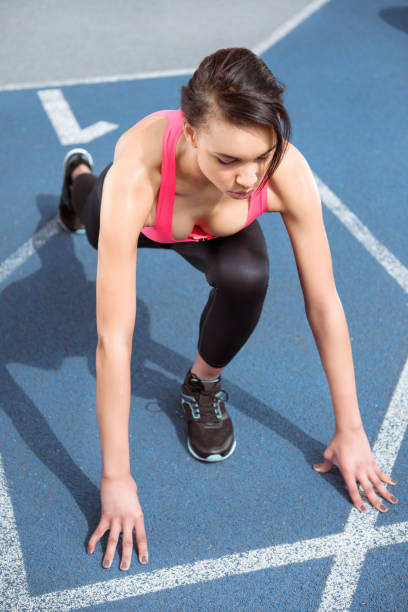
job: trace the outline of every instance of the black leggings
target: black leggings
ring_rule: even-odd
[[[255,328],[261,313],[267,289],[269,277],[269,261],[263,233],[257,219],[247,227],[233,235],[201,242],[158,243],[140,234],[137,248],[155,248],[170,249],[177,252],[193,266],[205,274],[207,281],[212,288],[200,318],[198,348],[199,354],[210,366],[218,368],[226,366],[246,342]],[[103,182],[110,163],[98,177],[92,174],[83,173],[73,181],[72,198],[73,206],[85,227],[89,242],[96,250],[98,245],[99,221]]]

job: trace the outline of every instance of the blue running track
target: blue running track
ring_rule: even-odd
[[[386,513],[356,517],[339,471],[322,476],[310,467],[319,460],[333,433],[333,416],[327,383],[306,317],[292,249],[279,214],[261,217],[271,261],[271,279],[262,317],[252,337],[222,375],[237,436],[237,452],[225,463],[207,465],[194,460],[186,450],[184,422],[179,413],[180,384],[195,355],[199,316],[210,290],[203,276],[173,252],[143,250],[138,257],[137,314],[132,361],[131,462],[146,520],[150,559],[146,568],[133,559],[129,572],[120,572],[118,552],[109,571],[100,567],[106,536],[90,557],[84,547],[99,518],[100,451],[95,406],[95,298],[96,254],[84,237],[56,233],[30,256],[18,251],[12,273],[6,273],[15,252],[55,217],[61,184],[61,161],[71,145],[62,145],[36,90],[0,91],[2,134],[0,145],[1,185],[0,286],[1,388],[0,439],[2,462],[0,509],[4,523],[0,543],[0,569],[5,579],[4,610],[278,610],[407,610],[408,445],[405,433],[408,398],[407,285],[398,282],[326,205],[323,209],[338,290],[346,313],[352,340],[360,407],[368,437],[374,446],[385,417],[388,427],[378,447],[382,461],[399,483],[393,490],[400,502]],[[286,101],[294,126],[293,140],[319,178],[393,256],[390,268],[408,276],[407,207],[407,87],[408,9],[407,2],[378,0],[332,0],[262,55],[269,67],[287,86]],[[120,126],[85,145],[92,153],[98,173],[110,162],[118,135],[154,109],[178,108],[180,88],[188,76],[63,87],[61,91],[81,127],[103,120]]]

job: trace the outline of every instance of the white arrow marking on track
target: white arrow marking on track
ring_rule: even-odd
[[[79,125],[68,103],[60,89],[45,89],[37,92],[44,109],[62,145],[70,145],[82,143],[87,143],[109,132],[118,128],[118,125],[104,121],[99,121],[83,129]]]

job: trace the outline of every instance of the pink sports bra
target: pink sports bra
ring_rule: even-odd
[[[163,115],[169,118],[163,139],[162,150],[161,181],[157,205],[155,221],[153,227],[144,227],[141,232],[149,238],[157,242],[168,243],[196,241],[218,238],[204,232],[198,225],[194,225],[193,229],[188,238],[181,240],[174,240],[172,233],[172,222],[176,181],[176,168],[175,151],[177,140],[183,128],[183,110],[159,110],[147,116]],[[259,192],[251,195],[247,221],[244,228],[266,211],[267,203],[267,185]]]

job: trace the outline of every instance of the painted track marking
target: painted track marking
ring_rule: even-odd
[[[118,128],[117,124],[104,121],[99,121],[85,128],[81,128],[74,115],[61,89],[47,89],[36,92],[48,117],[62,146],[83,143],[88,143]]]
[[[320,178],[314,175],[316,180],[321,197],[325,204],[330,210],[343,224],[350,232],[367,250],[387,272],[401,287],[408,294],[408,269],[403,265],[399,261],[392,253],[377,240],[371,232],[358,218],[355,214],[344,205],[341,201]]]
[[[258,55],[265,53],[266,51],[293,30],[305,20],[331,0],[315,0],[309,4],[275,30],[270,37],[267,38],[253,48],[252,51]]]
[[[319,611],[349,610],[367,551],[379,547],[408,542],[408,521],[374,529],[374,524],[379,514],[372,506],[365,516],[352,507],[343,532],[322,537],[269,547],[173,567],[79,587],[33,597],[29,596],[22,552],[11,502],[8,493],[2,464],[0,458],[0,515],[3,519],[3,535],[0,541],[0,561],[5,578],[4,602],[10,612],[16,610],[53,610],[68,611],[174,588],[253,572],[281,566],[334,556],[335,560],[326,584]],[[377,460],[384,470],[391,473],[408,424],[408,358],[394,392],[373,450]]]
[[[319,612],[346,611],[350,607],[358,582],[367,551],[371,548],[370,543],[370,535],[377,530],[373,529],[374,525],[379,513],[369,504],[369,510],[364,516],[357,509],[353,508],[346,523],[341,544],[336,552],[334,563],[329,574],[322,597]],[[385,473],[391,474],[395,462],[408,425],[408,358],[407,358],[374,446],[373,451],[377,462]],[[379,541],[378,546],[386,545],[380,542],[387,542],[387,537],[393,533],[399,535],[397,539],[401,542],[408,542],[408,522],[380,528],[381,535],[386,539]]]
[[[35,252],[40,250],[44,246],[48,240],[61,231],[56,221],[55,217],[39,230],[13,253],[6,258],[0,266],[0,283],[4,282],[11,275],[32,256]]]

